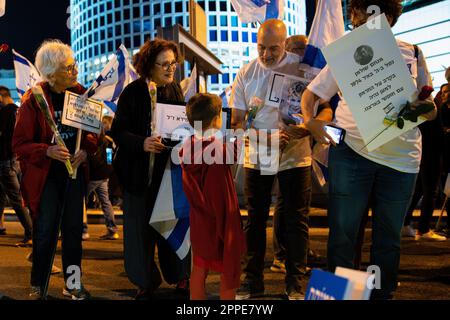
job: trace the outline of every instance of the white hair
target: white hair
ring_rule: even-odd
[[[35,65],[40,73],[42,78],[50,83],[50,85],[54,85],[53,84],[50,77],[57,72],[57,71],[66,60],[75,55],[70,47],[59,40],[55,39],[56,40],[47,40],[42,43],[37,52],[36,57]]]

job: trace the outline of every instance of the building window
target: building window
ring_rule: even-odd
[[[180,13],[183,12],[183,4],[180,0],[179,2],[176,2],[175,5],[175,11],[176,13]]]
[[[159,18],[155,18],[154,21],[154,29],[159,28],[157,27],[161,27],[161,19]]]
[[[232,16],[231,19],[231,23],[232,27],[238,27],[238,17],[236,16]]]
[[[210,32],[209,30],[209,35],[210,39],[208,40],[213,41],[217,41],[217,31],[213,30],[211,30]]]
[[[257,43],[257,33],[252,33],[252,41],[253,43]]]
[[[244,42],[248,42],[248,32],[242,32],[242,41]]]
[[[172,13],[171,3],[165,3],[164,6],[164,13]]]
[[[228,26],[227,16],[221,16],[220,19],[221,26]]]
[[[231,83],[230,82],[230,77],[228,73],[226,73],[222,75],[222,83],[227,84]]]
[[[221,41],[228,41],[228,32],[226,31],[221,31]]]
[[[217,26],[217,17],[213,15],[209,16],[209,26]]]
[[[170,17],[166,17],[164,20],[165,27],[169,27],[172,26],[172,18]]]
[[[214,74],[215,75],[211,75],[211,83],[214,84],[218,84],[218,75]]]
[[[156,15],[161,13],[161,5],[159,4],[154,4],[153,9],[153,14]]]
[[[227,5],[226,1],[220,1],[220,11],[222,12],[226,12],[227,10]]]
[[[239,41],[238,37],[239,39],[238,35],[238,31],[232,31],[231,33],[232,37],[232,41],[234,42],[238,42]]]
[[[176,24],[178,24],[182,26],[183,26],[183,16],[179,16],[177,17],[176,18]]]
[[[216,1],[214,0],[210,0],[208,3],[209,11],[216,11]]]

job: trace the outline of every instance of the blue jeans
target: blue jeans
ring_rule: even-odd
[[[381,271],[381,289],[373,291],[372,298],[390,298],[397,285],[397,276],[400,259],[401,230],[406,213],[411,200],[417,175],[415,174],[404,173],[376,163],[360,156],[344,143],[330,149],[329,160],[330,187],[329,194],[330,199],[328,212],[330,232],[328,243],[328,258],[329,268],[333,273],[337,266],[352,268],[358,232],[362,218],[367,209],[370,194],[373,202],[371,264],[379,266]]]
[[[105,220],[105,224],[108,230],[114,233],[118,231],[118,229],[115,223],[114,212],[112,205],[109,198],[108,185],[108,179],[102,180],[90,181],[87,188],[87,199],[94,190],[98,197],[104,216]],[[85,231],[87,231],[87,226],[84,227]]]

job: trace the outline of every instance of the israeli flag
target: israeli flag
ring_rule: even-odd
[[[321,50],[329,44],[342,37],[345,33],[342,4],[341,0],[319,0],[317,6],[316,12],[309,36],[305,53],[299,68],[305,71],[305,78],[312,80],[327,64]],[[329,146],[316,144],[313,149],[312,156],[313,160],[312,167],[314,173],[313,177],[318,183],[324,192],[328,177],[328,156]],[[336,108],[339,98],[337,94],[331,101],[332,108]]]
[[[305,54],[301,63],[301,69],[315,76],[325,67],[326,61],[321,50],[329,44],[335,41],[343,36],[345,32],[343,15],[342,2],[341,0],[318,0],[316,12],[308,40],[308,44],[306,48]]]
[[[110,60],[98,77],[87,91],[85,94],[87,97],[103,101],[111,113],[115,113],[117,109],[117,103],[120,96],[125,87],[130,83],[139,78],[134,68],[130,62],[128,52],[125,46],[121,45],[117,51],[115,56]]]
[[[187,256],[190,250],[190,230],[189,215],[190,207],[182,187],[182,171],[181,166],[175,164],[169,159],[166,166],[162,181],[153,210],[149,224],[167,240],[170,246],[181,260]]]
[[[13,55],[14,69],[15,67],[16,84],[17,92],[21,98],[25,93],[27,91],[37,84],[38,82],[42,81],[40,74],[33,64],[28,60],[14,50],[12,50]]]
[[[185,102],[187,103],[190,99],[192,97],[197,93],[197,67],[195,64],[193,69],[192,69],[190,77],[187,78],[181,81],[180,85],[182,89],[184,97],[185,97]]]
[[[284,0],[231,0],[232,5],[239,17],[242,23],[250,23],[257,22],[261,23],[268,19],[274,18],[282,20],[284,15]]]

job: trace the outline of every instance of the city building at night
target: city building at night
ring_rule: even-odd
[[[72,45],[79,63],[80,82],[85,85],[90,85],[115,51],[122,42],[133,54],[142,45],[145,40],[156,36],[158,27],[167,27],[178,23],[189,30],[189,0],[71,0],[71,10],[72,26],[71,35]],[[242,24],[229,1],[218,0],[196,1],[205,10],[207,21],[207,47],[224,63],[221,70],[223,75],[211,76],[208,80],[208,90],[214,92],[221,92],[232,83],[241,66],[256,57],[256,46],[257,26],[250,24]],[[305,34],[306,26],[305,4],[303,0],[285,0],[285,22],[287,26],[289,35]]]

